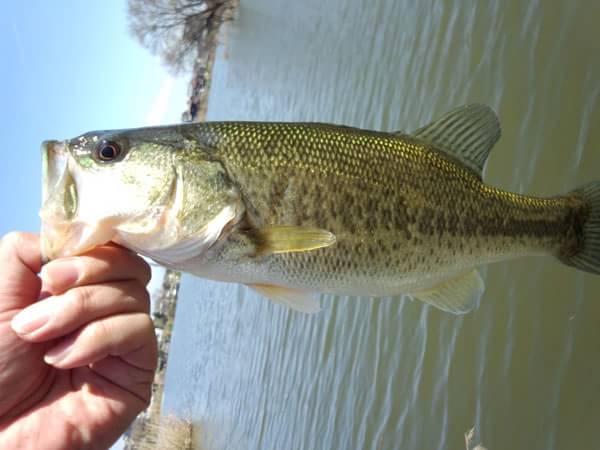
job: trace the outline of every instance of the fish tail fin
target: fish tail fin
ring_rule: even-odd
[[[587,212],[586,217],[579,231],[582,235],[581,240],[581,244],[577,252],[571,255],[562,255],[559,257],[562,262],[581,270],[592,273],[600,274],[600,181],[595,181],[587,184],[572,192],[571,195],[575,195],[583,199],[587,205]]]

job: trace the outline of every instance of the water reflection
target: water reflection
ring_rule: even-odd
[[[285,310],[240,287],[184,277],[167,378],[166,407],[174,411],[190,407],[196,419],[209,424],[212,431],[202,438],[209,448],[312,449],[431,449],[464,448],[464,431],[476,426],[475,441],[483,441],[489,449],[595,448],[600,398],[599,328],[595,319],[600,313],[600,279],[571,270],[548,258],[529,258],[488,268],[487,291],[478,310],[464,317],[455,317],[410,301],[324,298],[324,312],[309,316]],[[472,101],[486,102],[498,111],[504,135],[491,154],[484,180],[501,188],[534,194],[555,194],[600,177],[600,100],[600,53],[595,51],[600,35],[595,18],[600,17],[600,3],[491,1],[468,4],[445,1],[422,2],[367,0],[282,2],[249,0],[242,3],[240,15],[229,34],[228,59],[221,58],[215,69],[209,109],[210,120],[315,120],[386,130],[412,130],[453,107]]]

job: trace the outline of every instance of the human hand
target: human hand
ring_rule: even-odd
[[[106,449],[123,433],[131,422],[149,403],[157,356],[157,348],[153,325],[149,315],[149,299],[145,287],[150,277],[149,267],[141,258],[128,250],[114,246],[99,247],[82,256],[55,260],[42,267],[38,236],[24,233],[11,233],[0,240],[0,449]]]

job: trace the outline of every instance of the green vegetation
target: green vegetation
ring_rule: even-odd
[[[173,416],[165,416],[155,420],[147,421],[136,436],[131,436],[127,443],[127,448],[141,450],[172,450],[193,449],[193,437],[194,429],[191,421]]]

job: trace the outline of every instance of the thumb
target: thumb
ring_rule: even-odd
[[[3,237],[0,241],[0,313],[13,310],[19,310],[38,300],[41,287],[41,280],[37,275],[41,268],[41,258],[39,236],[31,233],[13,232]]]

